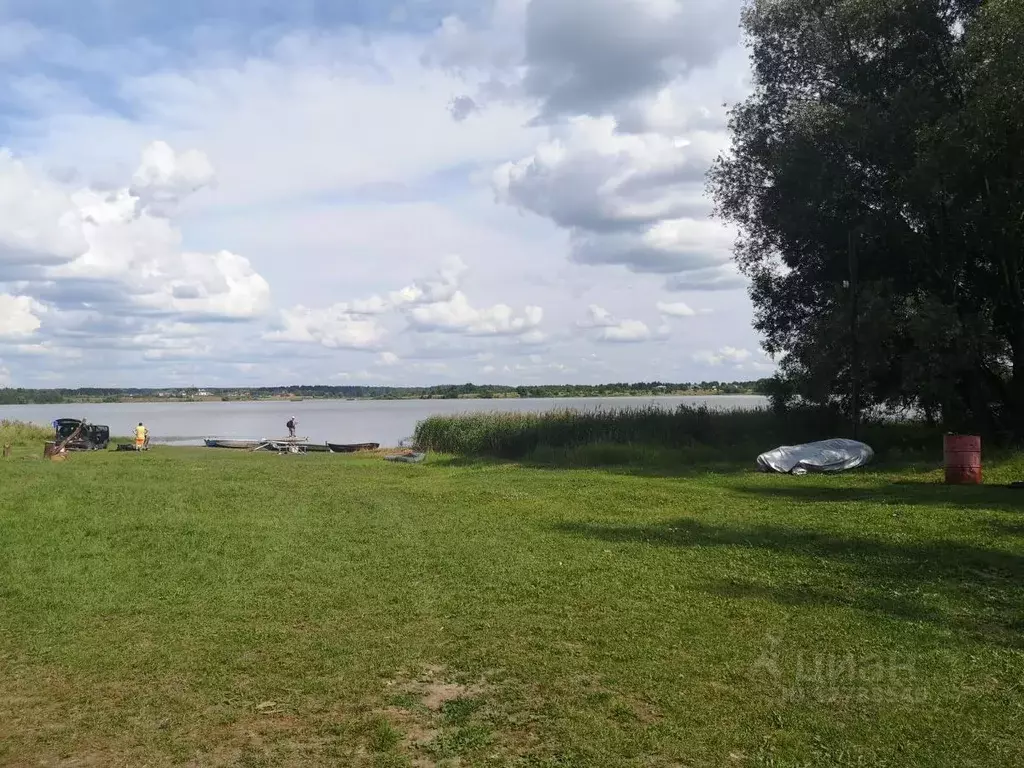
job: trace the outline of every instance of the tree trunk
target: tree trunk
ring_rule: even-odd
[[[1014,440],[1024,440],[1024,328],[1020,328],[1012,343],[1012,373],[1010,387],[1010,398],[1008,404],[1012,422],[1009,426]]]

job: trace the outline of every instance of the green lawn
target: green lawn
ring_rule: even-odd
[[[745,470],[647,475],[610,470],[546,469],[432,459],[422,465],[392,465],[374,457],[256,455],[204,449],[77,455],[64,464],[42,461],[35,449],[0,462],[0,765],[682,766],[1012,766],[1024,764],[1024,494],[994,484],[1024,477],[1024,459],[989,468],[986,488],[946,488],[937,475],[910,468],[827,477],[767,477]]]

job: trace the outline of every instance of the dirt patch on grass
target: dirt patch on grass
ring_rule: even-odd
[[[471,684],[456,682],[440,667],[427,667],[416,676],[402,675],[387,683],[388,692],[394,698],[410,704],[414,699],[422,707],[434,712],[440,711],[446,703],[458,699],[480,696],[488,692],[489,686],[483,681]]]
[[[434,666],[425,668],[417,674],[404,672],[385,684],[384,695],[388,703],[377,712],[398,734],[399,740],[394,751],[406,758],[415,766],[426,768],[437,765],[440,760],[454,760],[471,759],[474,752],[482,745],[492,741],[492,733],[486,718],[488,699],[493,688],[484,680],[472,683],[461,682],[443,668]]]
[[[433,711],[440,711],[445,703],[462,698],[468,697],[474,694],[474,689],[461,684],[455,683],[433,682],[427,686],[422,698],[423,705]]]

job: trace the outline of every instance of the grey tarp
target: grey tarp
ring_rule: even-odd
[[[847,439],[831,439],[795,446],[782,446],[762,454],[757,459],[758,469],[765,472],[775,472],[793,474],[805,474],[809,472],[838,472],[853,469],[867,464],[873,457],[873,451],[867,444]]]

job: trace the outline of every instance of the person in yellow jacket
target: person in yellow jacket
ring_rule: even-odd
[[[143,450],[148,448],[149,436],[148,430],[141,421],[135,429],[135,444],[136,450]]]

